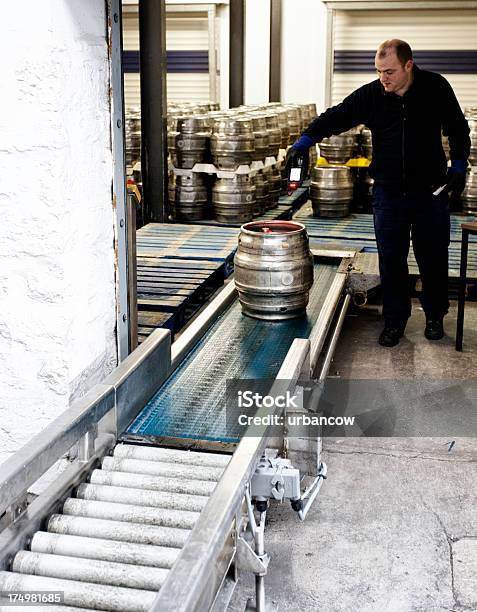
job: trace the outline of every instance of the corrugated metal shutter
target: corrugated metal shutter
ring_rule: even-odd
[[[394,38],[400,38],[409,42],[415,54],[416,63],[421,67],[440,72],[451,84],[462,107],[477,105],[477,10],[472,9],[442,10],[403,10],[373,9],[372,11],[362,10],[337,10],[334,15],[333,45],[334,49],[334,68],[331,92],[332,104],[337,103],[359,86],[375,79],[374,68],[374,51],[383,40]]]
[[[181,13],[167,13],[166,20],[166,46],[168,54],[167,97],[169,101],[210,101],[210,89],[208,63],[208,50],[209,40],[207,12]],[[140,79],[138,70],[139,30],[137,7],[128,7],[128,11],[123,11],[123,47],[125,54],[125,70],[124,74],[125,108],[140,107]]]

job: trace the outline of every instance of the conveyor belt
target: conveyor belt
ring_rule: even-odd
[[[327,258],[326,263],[315,264],[315,280],[311,293],[306,317],[282,322],[269,322],[253,319],[242,315],[240,304],[236,301],[218,320],[128,428],[127,434],[152,437],[166,436],[225,442],[238,442],[238,432],[227,431],[224,406],[225,380],[230,379],[274,378],[294,338],[308,337],[335,275],[338,264],[331,264]]]

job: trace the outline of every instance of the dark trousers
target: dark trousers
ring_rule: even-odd
[[[443,317],[448,311],[448,248],[450,240],[450,218],[447,192],[435,197],[429,192],[405,194],[387,189],[381,186],[375,186],[373,196],[373,206],[374,224],[379,256],[380,275],[383,294],[383,313],[386,327],[398,327],[405,324],[411,313],[411,304],[407,260],[411,237],[422,283],[421,303],[427,318],[436,319]]]

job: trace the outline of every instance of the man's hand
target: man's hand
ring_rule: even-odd
[[[453,194],[460,195],[463,191],[465,187],[466,177],[467,163],[462,160],[454,160],[451,162],[451,166],[448,170],[446,180],[446,188],[448,192],[452,192]]]

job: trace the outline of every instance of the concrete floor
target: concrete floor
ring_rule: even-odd
[[[267,594],[281,611],[370,612],[392,612],[477,611],[477,441],[474,437],[411,437],[392,438],[325,438],[323,458],[328,467],[328,477],[304,523],[300,523],[288,504],[274,504],[269,511],[265,545],[272,559],[266,582]],[[345,378],[443,379],[461,380],[464,386],[475,375],[477,362],[477,303],[467,303],[463,354],[454,350],[456,306],[454,302],[445,321],[446,337],[439,342],[429,342],[423,337],[424,317],[416,302],[405,336],[397,348],[382,348],[375,342],[383,324],[377,312],[369,309],[347,317],[330,373]],[[242,611],[247,598],[253,595],[253,576],[244,574],[231,602],[230,612]],[[469,436],[477,433],[469,428]]]

